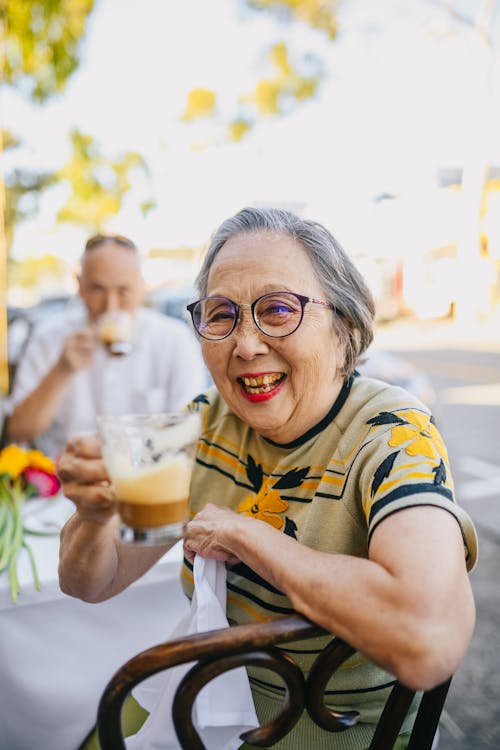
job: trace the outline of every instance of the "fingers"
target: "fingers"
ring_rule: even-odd
[[[94,433],[87,433],[74,436],[69,440],[63,453],[57,463],[57,473],[62,482],[70,482],[74,481],[83,484],[102,482],[109,484],[109,477],[102,456],[101,443],[98,435]]]
[[[67,444],[64,452],[57,462],[57,472],[64,495],[74,502],[81,517],[85,517],[104,522],[116,512],[116,504],[114,492],[102,457],[100,440],[96,434],[82,434],[72,438]]]
[[[96,433],[82,433],[75,436],[69,440],[64,451],[83,458],[102,458],[102,450],[100,436]]]
[[[82,458],[73,454],[68,452],[63,454],[58,461],[57,470],[58,476],[62,483],[76,482],[80,484],[90,484],[106,482],[109,486],[109,478],[106,468],[102,459]]]
[[[66,338],[61,352],[60,361],[63,367],[71,372],[78,370],[91,364],[96,344],[94,332],[90,328],[72,334]]]

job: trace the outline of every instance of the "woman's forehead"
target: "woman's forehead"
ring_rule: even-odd
[[[226,242],[215,258],[209,273],[207,291],[209,295],[220,294],[231,297],[237,301],[249,301],[260,295],[270,291],[286,290],[311,296],[319,296],[323,291],[307,253],[300,243],[286,235],[274,233],[238,234]]]
[[[255,272],[261,273],[266,271],[271,273],[278,268],[282,274],[299,267],[302,273],[313,273],[313,269],[307,253],[300,243],[287,235],[267,232],[236,234],[224,244],[216,256],[211,267],[209,277],[213,274],[217,274],[227,269],[235,270],[240,269],[250,273]]]

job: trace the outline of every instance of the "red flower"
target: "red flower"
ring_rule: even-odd
[[[36,489],[37,493],[40,497],[50,497],[55,495],[58,493],[60,486],[59,480],[55,474],[50,473],[38,468],[28,467],[23,473],[25,478],[28,483],[33,485]]]

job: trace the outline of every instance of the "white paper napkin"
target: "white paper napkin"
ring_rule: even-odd
[[[194,709],[194,723],[207,750],[235,750],[242,745],[240,734],[259,725],[256,715],[246,670],[242,667],[218,676],[203,688],[196,699]],[[126,740],[127,750],[180,750],[180,745],[176,736],[171,714],[173,698],[179,682],[191,667],[191,663],[178,666],[147,679],[133,690],[134,697],[150,714],[139,732]],[[182,619],[170,635],[171,639],[206,631],[228,627],[226,616],[226,568],[222,562],[203,558],[197,555],[194,562],[194,577],[195,589],[189,613]]]

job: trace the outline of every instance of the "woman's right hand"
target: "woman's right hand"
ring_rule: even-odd
[[[102,456],[101,443],[97,434],[86,434],[73,437],[67,444],[63,453],[57,463],[57,472],[64,495],[74,502],[80,518],[105,524],[116,512],[116,503],[114,494]]]

